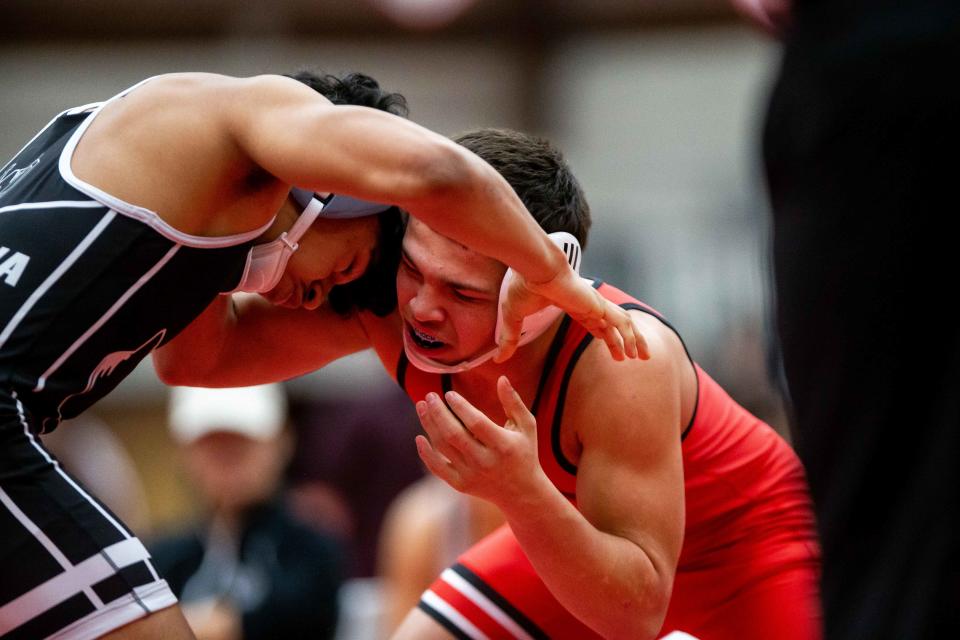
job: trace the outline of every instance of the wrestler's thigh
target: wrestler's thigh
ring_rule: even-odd
[[[7,640],[53,636],[78,639],[99,637],[173,605],[177,602],[165,581],[157,574],[146,548],[110,511],[69,475],[26,427],[23,419],[0,425],[0,541],[0,636]],[[166,637],[177,637],[175,628]],[[176,618],[170,612],[164,618]]]

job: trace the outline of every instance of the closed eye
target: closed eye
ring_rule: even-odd
[[[489,301],[488,297],[480,295],[478,296],[476,292],[460,290],[453,290],[454,297],[461,301],[469,303],[477,303]]]
[[[407,270],[416,275],[420,275],[419,271],[413,264],[405,254],[403,254],[401,260],[401,265]]]

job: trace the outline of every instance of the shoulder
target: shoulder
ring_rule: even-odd
[[[638,383],[649,384],[659,379],[676,377],[690,364],[685,349],[677,334],[657,317],[645,312],[633,310],[630,314],[647,342],[650,354],[649,360],[631,359],[620,361],[614,360],[603,342],[595,339],[591,340],[577,363],[572,374],[570,391],[591,391],[598,388],[636,387]]]
[[[676,333],[653,315],[633,310],[631,314],[647,342],[650,353],[648,361],[637,359],[618,361],[611,358],[605,344],[598,340],[591,341],[574,367],[567,392],[565,419],[573,421],[574,427],[581,438],[605,421],[596,419],[600,416],[610,418],[627,417],[633,425],[639,422],[661,423],[679,410],[685,375],[689,372],[690,364],[682,343]]]

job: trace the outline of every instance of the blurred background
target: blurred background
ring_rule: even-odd
[[[409,99],[412,120],[446,135],[481,126],[517,128],[547,136],[565,152],[591,201],[595,221],[582,272],[609,280],[661,310],[682,333],[693,356],[743,404],[784,432],[786,421],[769,352],[767,221],[757,153],[761,113],[779,52],[777,45],[741,22],[723,0],[279,0],[239,3],[222,0],[6,0],[0,7],[0,158],[9,158],[60,110],[106,98],[148,76],[173,71],[208,71],[242,76],[310,68],[327,72],[364,71]],[[421,475],[411,437],[418,427],[408,405],[372,357],[364,354],[284,385],[291,401],[291,417],[300,441],[288,475],[292,505],[315,525],[343,536],[350,548],[349,575],[366,578],[376,574],[375,545],[385,508],[398,492]],[[183,479],[166,423],[166,393],[147,362],[96,408],[95,424],[84,427],[113,443],[86,449],[114,452],[85,463],[81,445],[63,445],[86,465],[119,473],[108,484],[131,487],[130,494],[109,499],[144,537],[183,526],[200,508]]]

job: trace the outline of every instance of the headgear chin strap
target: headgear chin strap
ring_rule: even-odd
[[[261,293],[269,291],[277,285],[291,256],[299,247],[299,240],[318,217],[337,219],[345,219],[377,214],[388,209],[391,205],[369,202],[342,195],[319,194],[295,187],[290,190],[290,195],[302,209],[302,213],[290,228],[273,241],[252,246],[249,252],[244,271],[239,284],[232,292],[244,292]]]
[[[419,353],[411,343],[411,338],[404,332],[404,348],[407,359],[417,368],[430,373],[443,374],[452,374],[470,370],[492,358],[498,350],[496,346],[490,350],[474,358],[455,364],[443,364]],[[554,305],[550,305],[524,318],[518,345],[524,346],[542,335],[564,312]],[[555,232],[548,235],[552,242],[563,250],[571,267],[579,275],[581,262],[581,247],[576,237],[566,232]],[[508,268],[501,283],[498,302],[498,312],[495,333],[495,345],[499,343],[503,327],[502,312],[502,304],[506,297],[509,284],[515,276],[514,271]]]

